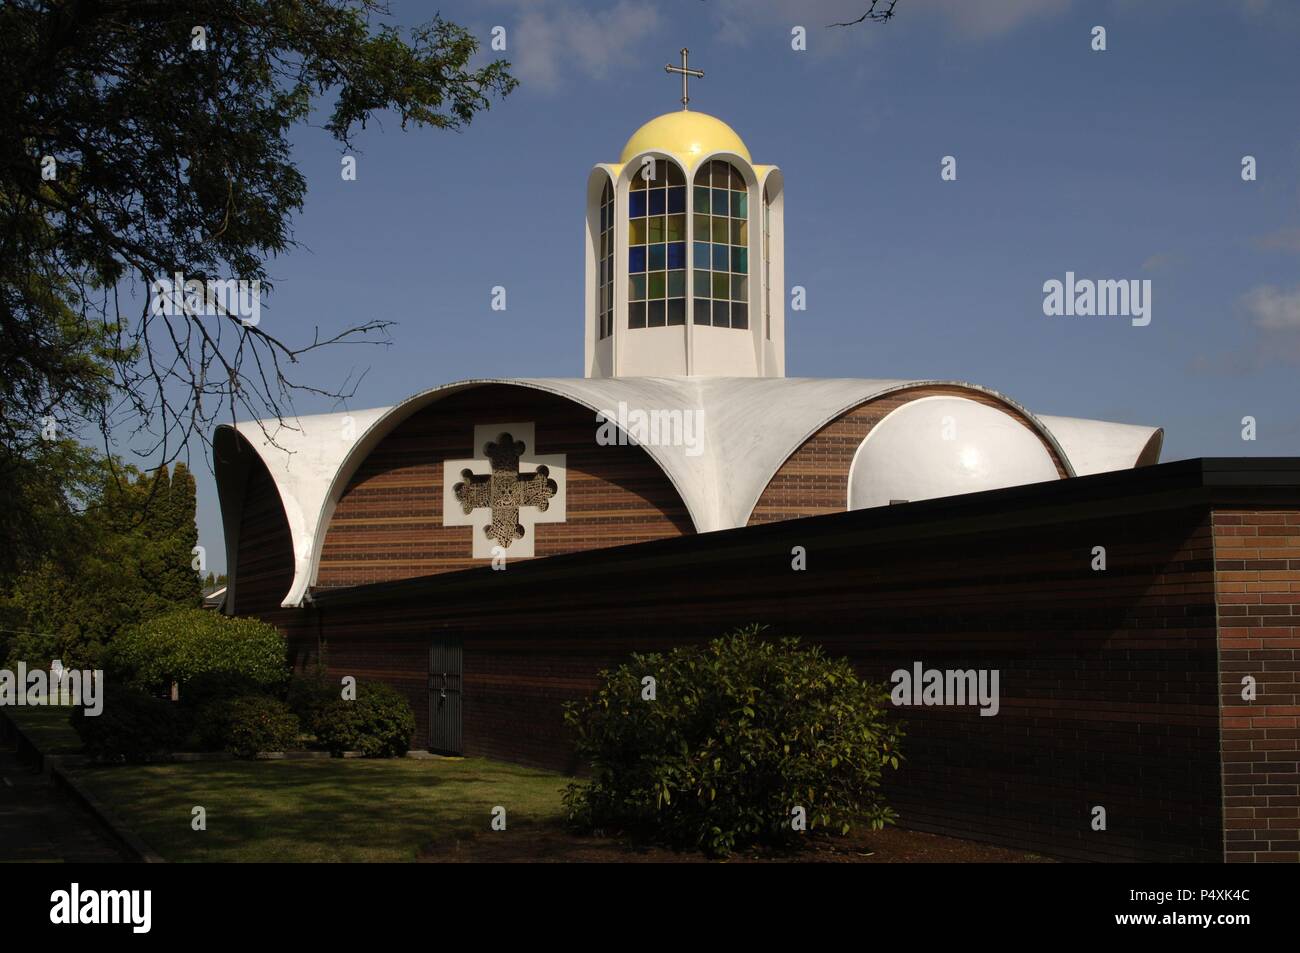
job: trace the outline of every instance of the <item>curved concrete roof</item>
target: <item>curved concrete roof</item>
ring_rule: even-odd
[[[1148,444],[1155,429],[1059,418],[1075,447],[1071,451],[1058,442],[1054,429],[1008,398],[979,386],[957,381],[778,378],[628,378],[474,379],[432,388],[391,407],[296,418],[289,426],[272,425],[269,437],[259,421],[241,422],[234,428],[260,455],[278,488],[293,539],[296,575],[282,605],[300,606],[317,574],[324,534],[337,503],[360,464],[387,434],[411,415],[442,398],[467,389],[494,384],[525,387],[567,398],[594,412],[617,411],[620,401],[631,408],[704,411],[701,445],[694,454],[688,446],[644,445],[679,493],[698,533],[744,526],[761,493],[786,458],[823,425],[865,401],[900,389],[941,384],[986,393],[1022,414],[1064,461],[1069,476],[1079,471],[1070,464],[1078,452],[1093,467],[1116,469],[1135,465],[1144,451],[1137,443],[1138,432],[1146,432]],[[216,476],[224,500],[231,491],[224,483],[221,469]],[[236,573],[234,550],[228,552],[232,580]],[[1105,447],[1094,453],[1089,449],[1097,441]]]
[[[1068,455],[1078,476],[1155,464],[1158,460],[1163,441],[1163,432],[1161,428],[1084,419],[1043,415],[1038,418],[1053,432]]]

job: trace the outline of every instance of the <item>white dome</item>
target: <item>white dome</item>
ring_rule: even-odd
[[[849,474],[849,510],[887,505],[892,500],[916,501],[1059,479],[1052,458],[1037,435],[1021,422],[1001,411],[970,399],[943,396],[919,398],[890,413],[873,428],[857,451]]]

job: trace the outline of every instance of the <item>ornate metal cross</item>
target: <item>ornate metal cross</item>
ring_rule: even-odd
[[[496,440],[485,445],[484,453],[490,462],[490,474],[478,475],[468,468],[461,471],[462,481],[454,485],[453,493],[467,515],[480,508],[490,508],[492,522],[484,528],[485,535],[504,548],[526,534],[519,520],[520,507],[532,506],[543,512],[548,509],[550,500],[558,491],[557,483],[549,477],[549,468],[540,464],[533,473],[519,473],[519,461],[526,443],[515,440],[510,433],[501,433]]]
[[[688,91],[689,77],[703,78],[705,74],[702,70],[688,68],[688,48],[682,48],[680,52],[681,56],[681,67],[670,64],[666,65],[665,70],[669,73],[680,73],[682,77],[682,103],[684,111],[688,109],[689,96]]]

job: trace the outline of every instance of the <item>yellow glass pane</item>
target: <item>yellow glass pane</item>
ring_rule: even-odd
[[[729,235],[728,218],[712,218],[712,242],[725,244],[729,243]]]
[[[682,214],[668,216],[667,225],[667,241],[672,242],[685,241],[686,237],[686,217]]]
[[[731,236],[730,243],[733,245],[746,245],[748,240],[747,237],[747,222],[733,219],[731,222]]]
[[[655,216],[648,219],[648,230],[649,242],[653,244],[665,241],[664,235],[665,229],[665,216]]]
[[[712,277],[712,297],[717,299],[726,300],[729,298],[730,284],[728,275],[724,273],[714,273]]]
[[[646,243],[646,225],[644,219],[629,219],[629,238],[628,240],[630,245],[642,245]]]
[[[710,231],[709,216],[706,214],[695,214],[693,223],[695,240],[700,241],[705,241],[709,240]]]

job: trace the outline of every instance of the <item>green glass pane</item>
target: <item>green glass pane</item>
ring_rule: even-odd
[[[643,275],[630,276],[629,283],[629,301],[639,301],[645,299],[646,285],[646,277]]]
[[[712,278],[712,297],[716,299],[725,300],[729,298],[729,275],[722,273],[713,273]]]
[[[732,275],[731,280],[731,299],[734,301],[748,301],[748,277],[741,275]]]
[[[748,274],[747,255],[747,249],[738,247],[733,247],[731,253],[732,264],[731,271],[741,274]]]
[[[665,229],[665,220],[664,216],[656,216],[647,220],[649,241],[652,244],[665,241],[664,235]]]
[[[733,219],[730,222],[730,244],[735,245],[743,245],[747,243],[746,235],[747,231],[745,228],[746,222]]]
[[[729,211],[729,193],[721,189],[714,189],[712,196],[712,214],[717,215],[726,216]]]
[[[731,215],[734,217],[743,218],[747,218],[747,193],[743,192],[731,192],[730,197]]]
[[[707,213],[709,211],[710,201],[709,189],[706,187],[696,186],[693,191],[694,195],[693,204],[694,211]]]
[[[670,298],[679,298],[685,296],[685,270],[676,270],[668,273],[668,286],[667,296]]]
[[[654,272],[647,275],[648,282],[647,286],[648,290],[648,298],[653,299],[663,299],[665,296],[665,276],[663,272]]]
[[[667,241],[672,242],[685,241],[686,237],[686,219],[685,215],[670,215],[667,220]]]
[[[712,241],[716,243],[726,244],[729,240],[729,220],[725,218],[712,218],[711,223]]]
[[[630,245],[642,245],[646,243],[646,220],[634,218],[629,220],[629,236],[628,241]]]

